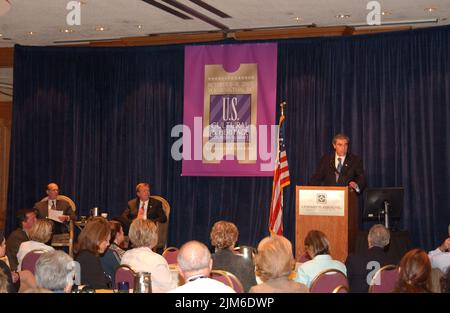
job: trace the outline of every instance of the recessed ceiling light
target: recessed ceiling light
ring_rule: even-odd
[[[0,37],[2,37],[4,35],[0,33]]]
[[[383,16],[391,15],[391,12],[389,11],[382,11],[381,14]]]
[[[346,19],[351,17],[351,14],[339,14],[335,16],[337,17],[335,18],[342,19]]]
[[[60,31],[64,33],[72,33],[75,31],[72,29],[61,29]]]
[[[107,28],[100,26],[98,26],[94,29],[97,31],[105,31],[106,29]]]
[[[30,35],[35,35],[36,33],[32,31],[31,31],[26,34]]]
[[[302,18],[297,16],[298,17],[296,17],[293,19],[297,22],[299,22],[303,20]]]
[[[423,9],[428,12],[433,12],[437,10],[437,8],[435,7],[430,7]]]
[[[137,27],[140,31],[142,29],[142,25],[137,25]]]

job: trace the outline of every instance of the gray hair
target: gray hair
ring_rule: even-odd
[[[207,247],[202,243],[198,241],[189,241],[182,246],[179,252],[177,259],[179,268],[184,272],[194,272],[200,270],[209,268],[210,261],[211,259],[211,255]]]
[[[347,141],[347,144],[351,143],[350,142],[350,138],[346,135],[343,133],[339,133],[337,134],[333,137],[332,144],[334,145],[338,139],[342,139]]]
[[[60,291],[65,289],[69,285],[73,285],[74,268],[75,266],[73,260],[69,255],[62,251],[56,250],[57,251],[46,252],[41,255],[36,263],[35,275],[36,281],[38,286],[54,291]]]
[[[383,248],[389,244],[390,240],[390,234],[389,230],[385,228],[386,227],[381,224],[377,224],[373,226],[372,226],[370,230],[369,229],[368,240],[372,246]]]

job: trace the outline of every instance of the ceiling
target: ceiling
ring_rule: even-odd
[[[30,45],[54,45],[83,43],[132,37],[143,37],[156,34],[190,33],[220,31],[227,34],[240,30],[271,28],[343,26],[367,27],[366,17],[370,10],[365,8],[369,1],[355,0],[174,0],[80,0],[80,25],[69,26],[65,18],[71,12],[65,8],[72,1],[66,0],[0,0],[0,9],[9,1],[11,5],[10,10],[0,17],[0,47],[11,47],[15,44]],[[426,27],[450,24],[450,0],[380,0],[381,10],[387,13],[381,16],[381,25],[409,25],[413,27]],[[4,85],[12,82],[12,70],[0,69],[0,102]]]

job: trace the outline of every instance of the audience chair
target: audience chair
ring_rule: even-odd
[[[118,286],[119,282],[128,282],[130,290],[131,289],[133,289],[134,285],[134,280],[136,276],[135,272],[130,266],[126,265],[121,265],[116,269],[115,274],[115,282],[116,286],[114,286],[114,289],[118,289]]]
[[[34,276],[35,270],[35,265],[39,258],[42,254],[48,252],[44,250],[32,250],[24,256],[21,266],[21,270],[29,270]]]
[[[340,285],[338,286],[334,289],[332,293],[348,293],[349,291],[348,287],[347,287],[343,285]]]
[[[56,247],[68,247],[69,251],[69,255],[73,258],[73,253],[74,231],[74,221],[70,220],[68,225],[69,229],[68,233],[61,234],[57,234],[53,235],[52,239],[51,246]],[[76,212],[76,206],[73,200],[66,196],[62,195],[58,195],[56,200],[63,200],[67,202],[68,202],[73,211]],[[48,201],[48,197],[44,197],[41,201],[41,202],[45,201],[46,202]]]
[[[234,289],[234,285],[233,282],[227,272],[222,270],[212,270],[210,274],[210,277],[215,280],[219,281],[230,287]]]
[[[177,258],[179,250],[178,248],[174,247],[170,247],[166,248],[162,254],[162,255],[166,260],[169,265],[173,264],[177,264]]]
[[[349,287],[348,281],[346,275],[342,272],[338,270],[334,269],[329,269],[324,271],[323,271],[316,276],[313,280],[311,284],[310,291],[312,293],[332,293],[337,287],[341,285],[347,288]]]
[[[398,267],[395,265],[386,265],[378,270],[374,275],[372,279],[371,283],[369,287],[369,293],[389,293],[393,291],[397,282],[399,275]]]
[[[225,272],[232,282],[232,287],[236,292],[237,293],[244,293],[244,289],[242,284],[238,278],[232,273],[227,271],[222,271]]]

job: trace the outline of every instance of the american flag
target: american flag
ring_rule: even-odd
[[[290,180],[287,157],[286,152],[284,140],[284,115],[282,114],[279,121],[278,148],[278,157],[276,161],[276,167],[274,171],[274,175],[272,192],[272,196],[270,208],[269,230],[272,235],[274,233],[282,236],[283,232],[283,221],[282,216],[283,210],[283,188],[290,184]]]

